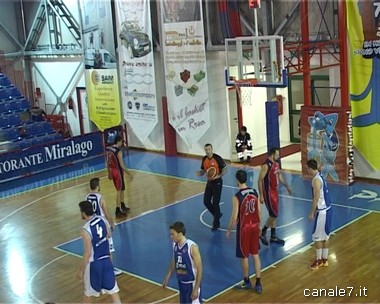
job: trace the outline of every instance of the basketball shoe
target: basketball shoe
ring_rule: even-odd
[[[261,241],[264,245],[268,245],[269,244],[267,239],[266,235],[262,235],[264,234],[260,235],[260,239]]]
[[[275,243],[280,245],[283,246],[285,245],[285,241],[281,239],[280,239],[277,237],[271,237],[270,239],[270,243]]]
[[[318,260],[319,259],[315,259],[314,262],[308,267],[312,270],[316,270],[320,268],[319,267],[323,266],[323,262],[322,259]]]
[[[243,283],[236,285],[235,284],[235,289],[246,290],[250,289],[251,287],[251,283],[249,280],[247,283],[244,279]]]
[[[323,266],[325,267],[329,266],[328,259],[326,258],[327,259],[322,258]]]
[[[255,288],[256,293],[261,294],[262,292],[262,285],[259,283],[260,284],[256,283]]]

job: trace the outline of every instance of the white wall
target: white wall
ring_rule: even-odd
[[[266,88],[260,88],[241,88],[241,97],[243,100],[250,96],[251,100],[250,101],[243,102],[243,123],[247,128],[251,136],[254,150],[267,151],[266,124],[266,115],[265,104],[272,96],[267,96],[267,92]],[[283,114],[279,118],[279,122],[280,142],[290,142],[289,112],[288,103],[288,88],[276,88],[276,95],[283,95]]]
[[[36,88],[40,88],[46,104],[50,104],[54,106],[46,106],[47,114],[52,114],[51,112],[55,105],[59,104],[53,114],[61,114],[67,117],[67,119],[70,125],[71,133],[74,136],[80,134],[79,123],[79,117],[76,94],[76,87],[80,86],[85,87],[83,73],[83,65],[81,61],[49,61],[35,61],[31,63],[32,75],[32,80]],[[74,101],[74,109],[69,109],[68,107],[67,100],[70,95]],[[44,109],[43,101],[41,101],[40,107]],[[76,75],[75,72],[79,67],[79,71]]]

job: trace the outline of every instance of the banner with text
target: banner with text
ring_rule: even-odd
[[[6,153],[0,155],[0,182],[24,176],[62,166],[68,165],[72,163],[98,156],[104,154],[104,145],[101,131],[94,133],[90,133],[80,136],[74,137],[57,142],[53,144],[49,144],[41,146],[35,146],[18,152]]]
[[[204,33],[201,0],[184,1],[172,0],[161,0],[161,20],[163,36],[162,45],[164,60],[166,87],[166,91],[168,103],[169,122],[189,147],[192,147],[210,127],[209,99],[207,78],[206,71],[206,57],[204,41]]]
[[[82,24],[82,38],[84,51],[86,88],[87,92],[90,118],[100,130],[119,125],[121,121],[121,113],[117,69],[115,53],[112,18],[111,4],[110,0],[81,0]]]
[[[349,47],[350,96],[352,113],[354,140],[354,146],[371,166],[373,170],[380,171],[380,157],[377,155],[380,148],[379,136],[380,130],[380,25],[380,0],[375,1],[353,0],[351,1],[346,1],[347,9],[347,19],[349,42]]]
[[[157,124],[158,120],[154,62],[152,39],[150,4],[150,0],[140,0],[128,1],[116,0],[116,6],[118,42],[119,68],[121,84],[124,117],[135,134],[141,142],[144,142]]]

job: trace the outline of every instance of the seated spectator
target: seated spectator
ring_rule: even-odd
[[[236,137],[236,145],[235,145],[238,157],[240,162],[244,162],[244,151],[246,151],[247,158],[247,162],[249,162],[252,156],[252,145],[251,138],[249,133],[247,133],[247,128],[243,125],[240,129],[240,131]]]
[[[29,110],[31,114],[31,119],[34,121],[45,121],[46,119],[46,114],[44,110],[37,107],[33,107]]]

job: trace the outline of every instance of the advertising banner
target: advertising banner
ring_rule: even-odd
[[[117,21],[118,48],[119,68],[121,84],[123,110],[124,118],[140,141],[144,142],[157,124],[158,120],[154,62],[151,23],[150,0],[141,0],[127,1],[117,0],[115,2]]]
[[[169,122],[184,141],[190,148],[198,141],[210,126],[209,99],[206,69],[206,60],[202,8],[200,0],[187,1],[169,0],[161,0],[161,19],[163,39],[162,46],[164,58],[166,89],[168,104]]]
[[[378,139],[380,132],[380,24],[380,1],[366,0],[354,0],[350,1],[346,1],[347,11],[347,18],[349,42],[349,47],[350,93],[354,139],[355,148],[360,152],[374,170],[380,170],[380,157],[378,157],[378,152],[380,148],[380,142]]]
[[[352,119],[350,112],[340,108],[307,106],[301,107],[301,148],[302,170],[303,176],[311,177],[307,171],[306,161],[312,158],[316,160],[322,175],[329,181],[346,184],[352,183],[354,178],[353,159]]]
[[[91,158],[103,154],[104,150],[103,138],[101,132],[96,132],[63,140],[53,144],[38,146],[34,146],[25,150],[20,150],[19,152],[5,153],[0,155],[0,182],[43,171]]]
[[[121,124],[121,113],[117,69],[115,53],[111,5],[110,0],[80,0],[82,16],[82,31],[85,66],[86,70],[85,75],[90,118],[101,131],[107,128]]]

